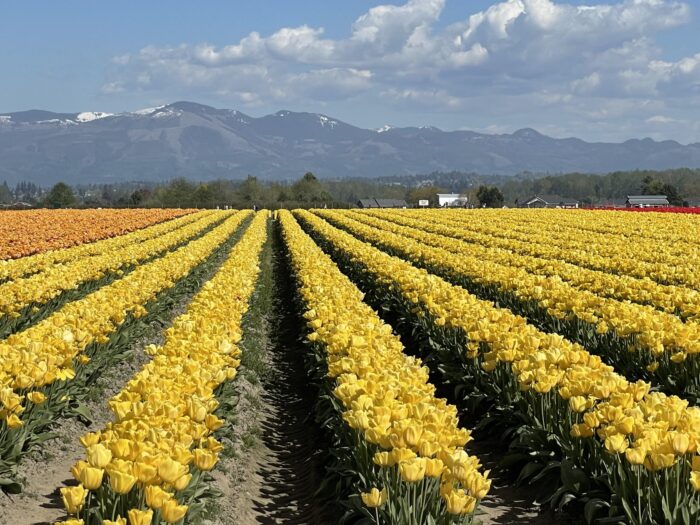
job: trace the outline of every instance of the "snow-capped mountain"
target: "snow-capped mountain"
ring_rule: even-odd
[[[10,183],[25,179],[46,185],[61,180],[71,183],[108,182],[131,180],[160,180],[183,176],[201,180],[221,177],[240,178],[248,174],[274,179],[296,178],[308,170],[322,177],[373,176],[458,170],[492,174],[514,174],[522,171],[545,172],[605,172],[638,168],[657,169],[700,166],[700,144],[682,145],[674,141],[631,140],[618,144],[585,142],[577,138],[553,139],[528,128],[509,134],[490,135],[468,131],[443,131],[434,127],[383,127],[375,130],[359,128],[323,114],[294,112],[287,110],[256,118],[232,109],[219,109],[191,102],[178,102],[171,104],[119,114],[91,111],[75,113],[58,113],[36,110],[0,114],[0,179]]]

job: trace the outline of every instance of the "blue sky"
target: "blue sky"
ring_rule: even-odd
[[[633,137],[671,138],[685,143],[700,141],[700,24],[694,4],[672,0],[501,0],[396,0],[384,3],[361,0],[311,1],[108,2],[62,1],[5,2],[0,11],[0,112],[37,108],[59,111],[129,111],[182,99],[237,109],[256,116],[282,109],[321,112],[363,127],[390,125],[433,125],[446,129],[471,129],[490,132],[507,132],[530,126],[553,136],[577,136],[590,140],[623,140]]]

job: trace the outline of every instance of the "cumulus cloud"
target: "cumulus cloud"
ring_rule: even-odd
[[[664,101],[684,97],[700,105],[700,54],[673,61],[664,60],[656,34],[690,22],[690,5],[677,0],[633,0],[577,6],[558,0],[503,0],[478,13],[465,12],[462,19],[450,24],[438,23],[447,0],[409,0],[401,5],[377,5],[349,24],[347,37],[327,38],[323,27],[283,27],[266,36],[255,31],[225,47],[196,42],[175,47],[151,46],[113,58],[111,74],[103,89],[105,93],[158,90],[167,87],[195,96],[213,94],[245,105],[288,104],[346,100],[358,97],[387,102],[401,108],[414,104],[439,111],[474,110],[484,112],[496,106],[508,106],[511,100],[526,100],[530,110],[551,108],[594,121],[617,111],[614,107],[636,111],[657,111],[638,116],[646,125],[667,124],[652,118],[664,111]]]

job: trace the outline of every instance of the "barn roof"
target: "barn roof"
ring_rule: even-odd
[[[360,199],[358,202],[358,206],[364,208],[375,208],[379,207],[375,199]]]
[[[550,205],[569,204],[576,204],[579,202],[577,199],[569,198],[565,198],[558,195],[548,194],[543,195],[534,195],[529,199],[525,201],[525,204],[530,204],[537,201],[540,201]]]
[[[357,203],[359,207],[366,208],[400,208],[407,207],[406,201],[401,199],[360,199]]]
[[[669,203],[668,199],[666,195],[628,195],[626,203],[633,204],[660,205],[668,205]]]
[[[381,208],[398,208],[407,206],[405,200],[399,199],[375,199],[377,205]]]

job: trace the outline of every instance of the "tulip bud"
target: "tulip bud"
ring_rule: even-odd
[[[376,488],[373,487],[368,493],[361,493],[361,497],[363,504],[369,508],[375,508],[380,507],[386,502],[388,498],[388,494],[386,488],[385,488],[380,491]]]
[[[112,452],[99,442],[98,444],[90,445],[87,449],[87,459],[91,466],[98,468],[105,468],[110,462],[112,458]]]
[[[62,487],[60,490],[65,508],[68,514],[77,514],[82,508],[88,493],[88,491],[81,485],[73,487]]]
[[[149,510],[132,509],[128,511],[128,515],[129,525],[151,525],[152,520],[153,516],[153,511],[149,509]]]
[[[177,522],[184,517],[188,510],[188,505],[178,505],[177,501],[173,499],[169,500],[165,501],[161,509],[161,514],[163,518],[167,523],[172,524]]]

